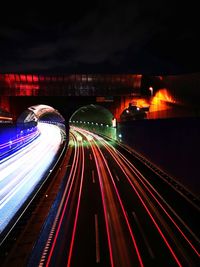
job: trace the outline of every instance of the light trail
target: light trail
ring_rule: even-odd
[[[198,251],[186,235],[181,229],[175,221],[167,211],[161,203],[156,197],[154,193],[152,192],[155,192],[162,200],[167,206],[176,216],[187,229],[190,233],[197,241],[199,244],[199,241],[191,230],[182,220],[171,208],[166,202],[160,195],[152,186],[146,179],[133,165],[130,161],[129,161],[118,151],[119,156],[125,160],[137,177],[141,182],[145,188],[150,194],[157,203],[161,208],[174,225],[187,242],[191,247],[197,255],[199,257],[200,257],[200,253]],[[146,181],[147,185],[145,183]],[[142,180],[141,178],[142,176]]]
[[[106,166],[108,171],[113,185],[117,196],[122,210],[123,212],[124,217],[128,228],[130,233],[133,244],[136,251],[137,256],[141,267],[144,266],[143,263],[142,258],[139,251],[136,241],[131,228],[128,217],[127,217],[125,209],[121,198],[118,190],[114,181],[114,179],[111,173],[110,169],[104,156],[101,150],[95,141],[94,141],[101,155]]]
[[[167,264],[180,267],[191,264],[191,261],[196,262],[196,256],[193,252],[199,255],[197,249],[191,240],[194,240],[183,224],[179,225],[180,219],[148,180],[148,177],[144,177],[136,168],[118,149],[101,137],[85,130],[75,127],[71,127],[70,134],[70,143],[73,143],[74,151],[73,156],[70,160],[71,162],[69,174],[65,184],[62,188],[62,196],[59,197],[58,209],[46,240],[45,245],[38,249],[42,251],[39,264],[39,267],[62,266],[70,267],[82,264],[93,264],[89,266],[103,265],[113,267],[145,266],[149,264],[154,264],[151,266],[161,266]],[[87,231],[90,231],[90,221],[92,217],[95,233],[95,241],[89,240],[87,244]],[[87,200],[88,197],[94,200],[94,205]],[[86,219],[88,226],[81,224]],[[154,235],[157,242],[154,245]],[[78,260],[75,255],[81,255]],[[89,178],[85,179],[86,173]],[[95,226],[93,219],[95,215]],[[191,256],[195,256],[194,261]],[[128,192],[132,193],[127,196]]]
[[[106,204],[104,195],[103,190],[103,186],[101,176],[101,174],[98,162],[97,157],[93,148],[93,146],[91,146],[93,152],[94,158],[95,161],[98,174],[99,181],[101,193],[103,207],[105,222],[107,235],[108,243],[109,250],[110,260],[111,267],[115,267],[114,266],[113,251],[111,243],[111,239],[109,225],[107,213]]]
[[[168,204],[155,189],[147,180],[136,168],[120,151],[115,148],[102,138],[97,135],[93,134],[90,132],[84,130],[82,131],[87,132],[90,134],[100,142],[102,146],[104,146],[116,162],[123,172],[124,172],[125,169],[126,171],[127,165],[133,173],[134,173],[145,188],[164,212],[179,232],[185,240],[197,255],[200,258],[200,254],[198,250],[183,231],[181,228],[175,221],[157,198],[154,193],[156,193],[164,203],[176,217],[188,231],[195,239],[199,244],[199,241],[192,231],[183,221],[177,214]],[[134,181],[134,177],[131,175],[128,177]],[[129,184],[133,185],[131,181],[129,179]]]
[[[78,198],[77,206],[76,211],[74,223],[73,229],[72,236],[70,244],[70,248],[68,257],[67,266],[68,267],[70,267],[71,263],[72,254],[74,243],[76,231],[77,225],[78,217],[80,206],[81,197],[83,184],[84,172],[85,162],[85,158],[83,144],[81,139],[80,143],[81,142],[82,161],[81,162],[81,179],[79,191]]]
[[[2,164],[0,170],[1,168],[1,173],[2,177],[1,181],[4,181],[0,184],[2,185],[2,189],[0,189],[0,208],[1,208],[6,204],[4,200],[5,199],[9,197],[9,196],[13,191],[16,192],[20,190],[24,183],[30,183],[31,180],[34,174],[37,175],[37,173],[42,167],[43,169],[43,157],[45,155],[41,153],[41,149],[45,151],[45,148],[47,152],[50,147],[45,145],[45,143],[41,145],[39,139],[38,142],[32,144],[32,146],[26,149],[16,156],[15,156],[10,160],[5,162],[6,164]],[[29,157],[29,164],[27,164],[27,155],[31,155]],[[34,161],[37,157],[37,161],[39,163],[35,165],[35,161]],[[21,166],[26,166],[22,169]],[[15,174],[15,179],[13,179],[13,178]],[[54,146],[53,144],[52,149]],[[29,171],[32,170],[31,172]]]
[[[89,136],[77,128],[76,130],[81,133],[85,136],[90,144],[95,160],[98,173],[100,186],[101,190],[102,200],[104,209],[104,213],[106,225],[107,230],[108,242],[110,253],[111,266],[115,266],[114,262],[113,253],[112,243],[110,234],[109,223],[107,216],[107,215],[109,211],[111,217],[111,211],[110,213],[108,207],[108,203],[106,203],[105,198],[106,191],[105,189],[105,185],[103,184],[107,184],[106,188],[107,186],[108,188],[108,183],[106,182],[102,183],[103,179],[105,179],[106,178],[102,178],[105,176],[103,171],[102,170],[103,165],[105,166],[108,172],[109,176],[111,180],[121,208],[123,214],[130,234],[137,256],[141,267],[144,266],[142,260],[140,253],[129,222],[128,218],[118,191],[116,186],[112,175],[110,169],[102,152],[95,140],[90,137],[88,139],[87,137]],[[101,163],[99,155],[100,155],[103,161],[102,163]],[[122,257],[120,255],[120,251],[118,251],[118,257]],[[126,258],[122,259],[122,262],[125,263],[125,259]],[[126,259],[127,263],[125,264],[128,264],[129,259]],[[93,140],[95,146],[93,146],[92,141]],[[113,228],[115,228],[115,225],[112,225]],[[121,243],[121,250],[122,248],[123,247]],[[120,240],[123,240],[122,236]],[[118,231],[119,233],[121,230],[121,228],[119,232],[119,228]],[[111,203],[111,198],[109,200]],[[98,149],[98,153],[97,151],[96,149]],[[125,257],[125,255],[122,256]],[[116,217],[115,220],[116,222]],[[116,263],[116,258],[115,261]]]
[[[168,248],[175,261],[179,267],[182,267],[182,265],[179,260],[175,253],[164,234],[163,233],[151,212],[148,208],[138,191],[138,190],[135,185],[134,185],[130,179],[130,174],[126,171],[125,170],[127,169],[125,165],[121,162],[119,162],[119,161],[114,153],[116,153],[114,150],[114,152],[108,149],[107,149],[110,154],[111,154],[113,158],[116,162],[122,171],[129,182],[134,191],[139,199],[142,205],[146,211],[152,221],[158,232],[162,238],[164,242]],[[107,148],[105,144],[102,140],[102,138],[99,139],[98,136],[89,132],[89,134],[96,138],[101,144],[103,146]],[[87,137],[88,132],[79,128],[74,128],[79,132],[85,134]],[[96,146],[99,147],[99,145],[94,141]],[[100,153],[102,153],[100,149],[99,148]],[[105,164],[107,164],[106,161],[105,159]],[[111,174],[110,178],[112,176]]]
[[[34,141],[22,149],[2,161],[0,167],[0,233],[5,229],[12,219],[34,191],[41,182],[44,175],[48,169],[49,169],[53,162],[62,142],[61,132],[59,128],[53,125],[39,123],[38,127],[40,134]]]
[[[199,241],[191,230],[182,220],[172,209],[160,195],[147,180],[135,167],[122,153],[115,149],[108,143],[104,140],[102,142],[102,139],[98,139],[99,141],[103,143],[107,150],[109,150],[113,158],[117,161],[119,166],[123,166],[124,163],[129,167],[131,171],[135,174],[145,188],[150,194],[171,221],[193,250],[197,255],[200,258],[200,254],[197,249],[179,226],[167,211],[161,203],[156,197],[154,193],[155,192],[169,209],[170,209],[177,218],[184,226],[189,232],[197,241],[199,244]],[[122,161],[121,161],[116,157],[118,156],[120,157]],[[130,179],[131,177],[133,181],[133,177],[130,174]],[[124,168],[126,168],[125,165]],[[147,185],[145,183],[146,181]]]
[[[80,151],[80,149],[77,142],[76,141],[75,137],[73,135],[73,139],[75,146],[75,153],[70,173],[67,184],[64,191],[61,202],[58,209],[54,223],[47,242],[46,244],[49,244],[52,242],[48,256],[47,261],[45,266],[48,267],[50,264],[54,250],[55,250],[56,244],[63,220],[69,200],[70,194],[71,196],[72,187],[74,183],[76,171],[77,169]],[[44,256],[44,253],[45,249],[44,248],[42,259],[43,259],[39,266],[43,266],[45,258],[46,252]],[[52,241],[51,240],[51,234],[54,233],[55,229],[56,229],[55,235]],[[57,224],[58,221],[58,226]],[[49,249],[49,245],[48,246]]]
[[[55,251],[56,246],[59,234],[60,234],[61,228],[67,208],[70,203],[69,202],[70,197],[73,193],[72,189],[75,183],[76,178],[78,169],[78,164],[82,163],[81,164],[81,179],[78,198],[76,211],[73,228],[68,258],[67,262],[67,266],[70,266],[71,262],[72,255],[75,237],[79,211],[82,189],[84,170],[84,150],[81,136],[76,133],[71,133],[75,146],[75,153],[67,184],[64,191],[61,202],[58,209],[55,220],[48,239],[39,264],[40,267],[45,265],[46,267],[50,266],[54,251]],[[46,265],[45,263],[46,255],[48,256],[47,258]],[[55,231],[55,234],[52,241],[52,236]],[[48,255],[47,254],[47,250],[50,248]]]
[[[72,221],[69,223],[72,224],[72,233],[66,233],[65,236],[68,236],[67,239],[70,240],[69,245],[69,249],[67,252],[67,259],[66,266],[70,267],[72,259],[76,232],[78,221],[79,213],[81,202],[81,198],[83,186],[83,182],[85,165],[85,156],[83,144],[83,139],[81,135],[75,131],[71,131],[71,140],[74,142],[75,152],[73,159],[73,161],[68,180],[68,183],[70,180],[70,186],[66,186],[65,191],[62,197],[61,203],[59,205],[58,211],[56,215],[55,219],[45,246],[43,250],[42,257],[41,255],[39,266],[41,267],[46,266],[44,267],[49,267],[53,261],[53,257],[55,257],[57,247],[59,248],[58,240],[60,235],[63,235],[64,220],[66,219],[67,214],[67,210],[69,211],[71,205],[76,205],[74,218],[68,218],[68,221]],[[69,199],[72,199],[72,195],[76,192],[74,191],[75,187],[75,183],[80,176],[80,181],[78,186],[79,188],[77,193],[78,195],[77,199],[77,203],[69,202]],[[113,263],[111,266],[114,267]],[[80,174],[78,173],[80,169]]]
[[[131,181],[130,178],[125,171],[121,164],[118,161],[118,165],[121,169],[124,174],[128,180],[131,186],[141,202],[147,213],[151,219],[153,223],[158,231],[162,238],[172,255],[178,266],[181,267],[183,266],[180,262],[174,251],[170,245],[167,239],[163,233],[163,232],[160,228],[154,217],[148,208],[138,191],[135,186]],[[116,161],[117,163],[117,160]]]
[[[13,152],[11,151],[14,151],[23,147],[27,144],[31,142],[39,136],[40,132],[38,128],[33,128],[25,131],[25,134],[23,130],[22,133],[18,134],[17,133],[17,137],[19,134],[19,137],[13,139],[11,136],[7,142],[8,138],[6,135],[6,133],[3,134],[3,138],[1,135],[0,151],[1,163],[4,158],[7,159],[8,153],[12,156]],[[5,138],[6,142],[2,142]]]

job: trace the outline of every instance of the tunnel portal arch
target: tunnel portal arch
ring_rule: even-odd
[[[32,125],[34,126],[37,125],[38,121],[46,121],[65,125],[65,120],[63,116],[54,108],[50,106],[41,104],[37,105],[35,105],[28,108],[19,116],[17,120],[17,124]]]
[[[79,108],[74,112],[70,118],[69,122],[71,126],[75,126],[86,129],[90,131],[105,135],[113,138],[116,139],[116,125],[113,124],[113,121],[115,121],[113,114],[106,108],[102,106],[94,104],[89,104],[91,105],[86,105]]]
[[[108,109],[102,106],[94,104],[89,104],[91,105],[86,105],[79,108],[72,114],[70,118],[70,122],[77,121],[82,121],[84,124],[84,120],[86,122],[91,122],[106,125],[112,126],[113,115]]]

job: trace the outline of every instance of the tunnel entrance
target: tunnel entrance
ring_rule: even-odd
[[[46,105],[39,104],[39,105],[32,106],[28,108],[23,112],[22,113],[17,120],[17,124],[26,128],[36,126],[38,122],[39,121],[44,122],[57,124],[59,126],[64,127],[65,123],[65,119],[63,117],[57,110],[50,106]]]
[[[112,138],[116,139],[116,126],[114,123],[114,117],[112,113],[109,110],[102,106],[94,104],[90,104],[90,105],[83,106],[74,112],[70,118],[69,122],[71,126],[74,126],[86,129],[90,131],[94,132],[111,137]]]

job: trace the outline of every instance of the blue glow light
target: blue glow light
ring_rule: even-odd
[[[8,156],[8,153],[11,154],[17,150],[15,149],[18,149],[27,144],[33,140],[40,134],[38,128],[36,127],[26,129],[22,130],[16,127],[12,126],[6,127],[4,125],[4,128],[1,128],[0,131],[0,159],[2,159],[4,157]]]

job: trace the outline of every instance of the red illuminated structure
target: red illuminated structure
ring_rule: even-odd
[[[97,100],[110,109],[115,118],[119,121],[120,116],[124,110],[128,108],[130,104],[135,105],[140,108],[149,106],[148,119],[153,118],[161,118],[183,116],[190,116],[196,114],[200,114],[199,107],[199,102],[200,94],[198,89],[200,85],[200,73],[193,74],[157,76],[152,76],[136,74],[78,74],[56,75],[22,74],[0,74],[0,107],[1,109],[15,114],[13,104],[11,111],[10,97],[15,96],[67,96],[95,96]],[[169,94],[174,101],[169,100]],[[162,94],[158,93],[162,89]]]
[[[126,93],[138,93],[140,89],[141,85],[141,81],[142,75],[134,75],[130,74],[116,75],[115,74],[109,75],[101,75],[83,74],[61,75],[49,75],[21,74],[0,74],[0,94],[6,96],[36,96],[40,95],[45,96],[68,96],[75,95],[77,96],[108,95],[108,93],[112,95],[120,95]]]

